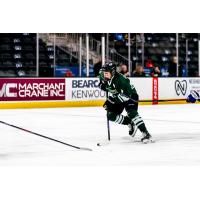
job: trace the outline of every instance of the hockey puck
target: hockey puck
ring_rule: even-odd
[[[100,143],[97,143],[97,146],[105,146],[109,144],[109,142],[104,142]]]

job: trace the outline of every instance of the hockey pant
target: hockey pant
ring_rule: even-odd
[[[104,105],[104,107],[107,111],[107,115],[109,120],[116,123],[124,125],[127,125],[131,123],[132,120],[134,123],[138,128],[141,132],[147,132],[147,130],[144,122],[142,118],[139,116],[138,111],[138,103],[136,102],[131,102],[119,104],[113,104],[108,101],[106,101]],[[135,95],[131,97],[131,98],[137,101],[138,101],[138,95]],[[126,112],[127,112],[127,116],[125,116],[121,114],[125,108]]]

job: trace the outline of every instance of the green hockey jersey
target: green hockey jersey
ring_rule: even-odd
[[[129,79],[123,75],[117,72],[115,74],[111,79],[112,80],[106,81],[104,80],[104,76],[102,71],[100,71],[100,75],[99,76],[100,80],[100,84],[104,84],[104,85],[103,89],[102,87],[100,88],[108,92],[108,97],[110,96],[114,98],[116,103],[122,103],[127,101],[134,95],[138,93],[133,85],[132,86]]]

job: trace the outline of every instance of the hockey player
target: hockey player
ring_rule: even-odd
[[[145,143],[153,142],[152,136],[149,133],[146,127],[144,122],[138,113],[138,95],[134,86],[130,84],[130,80],[121,74],[117,72],[116,71],[116,66],[113,62],[109,62],[104,65],[100,71],[100,83],[99,85],[101,89],[107,92],[108,96],[106,102],[105,102],[103,107],[107,110],[107,116],[109,120],[123,125],[128,125],[129,129],[129,135],[133,136],[134,138],[137,128],[141,131],[142,135],[143,135],[141,140],[144,144]],[[121,114],[125,108],[127,115],[128,116],[124,116]]]
[[[195,103],[196,101],[200,101],[200,96],[198,92],[194,90],[192,90],[188,96],[186,100],[188,103]]]

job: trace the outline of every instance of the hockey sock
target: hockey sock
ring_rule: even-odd
[[[138,128],[141,132],[148,132],[144,122],[142,118],[138,115],[136,115],[132,120],[134,123]]]
[[[114,113],[109,113],[108,116],[109,120],[119,124],[127,125],[131,123],[131,119],[127,116],[120,115],[122,114],[117,115]]]
[[[127,125],[131,123],[131,119],[129,117],[121,115],[117,115],[115,122],[120,124]]]

